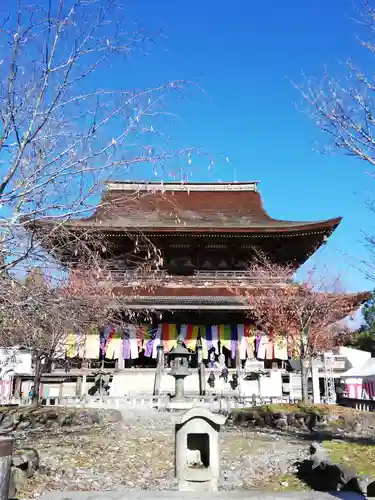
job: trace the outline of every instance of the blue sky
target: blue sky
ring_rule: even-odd
[[[230,2],[205,1],[140,0],[130,8],[130,16],[153,32],[162,29],[164,36],[155,38],[156,43],[147,56],[135,56],[124,70],[116,75],[124,79],[124,85],[151,86],[172,79],[189,79],[202,85],[207,94],[189,90],[186,100],[171,103],[171,110],[178,115],[177,124],[173,126],[174,138],[186,145],[202,145],[215,160],[215,166],[209,171],[206,158],[192,166],[192,180],[231,181],[259,180],[265,207],[271,216],[284,219],[317,220],[343,215],[344,221],[323,250],[317,253],[315,260],[319,265],[327,264],[335,275],[339,272],[348,290],[370,289],[373,285],[356,269],[358,261],[367,258],[363,244],[364,232],[372,233],[374,216],[364,205],[373,191],[373,180],[365,173],[371,166],[339,154],[327,157],[314,151],[316,142],[324,143],[325,138],[298,108],[301,100],[291,81],[302,82],[302,73],[320,77],[325,67],[335,76],[342,72],[342,64],[349,55],[362,63],[366,55],[356,39],[362,32],[360,26],[351,19],[356,13],[351,0],[339,0],[304,2],[299,0],[275,1],[234,0]],[[134,171],[131,177],[138,178],[146,174]],[[169,171],[159,175],[165,179],[171,176]],[[223,160],[227,155],[231,163]]]
[[[174,99],[168,108],[177,118],[166,119],[165,130],[171,134],[175,145],[199,146],[215,160],[215,165],[209,169],[207,156],[193,162],[191,166],[178,161],[156,177],[171,180],[182,164],[191,174],[190,179],[196,181],[242,181],[259,180],[265,208],[275,218],[294,220],[319,220],[343,215],[344,220],[327,245],[313,258],[319,266],[328,265],[333,275],[340,274],[348,290],[368,289],[374,287],[356,268],[359,261],[367,259],[363,242],[365,233],[372,233],[374,216],[366,207],[365,201],[372,197],[374,180],[364,173],[372,169],[364,163],[338,154],[327,157],[314,151],[315,143],[324,143],[325,138],[306,115],[300,112],[301,98],[290,81],[302,82],[302,73],[319,77],[326,67],[331,74],[336,76],[343,70],[342,64],[348,56],[364,64],[367,54],[357,41],[362,28],[351,18],[357,15],[352,0],[276,1],[234,0],[230,2],[206,0],[184,2],[180,0],[131,0],[125,15],[128,25],[136,21],[154,35],[155,44],[149,44],[147,55],[136,53],[128,61],[98,75],[97,86],[132,89],[157,86],[170,80],[185,79],[202,85],[204,92],[188,85],[183,99]],[[136,180],[153,177],[153,173],[144,169],[135,169],[129,177]],[[13,6],[13,0],[6,0],[9,4]]]

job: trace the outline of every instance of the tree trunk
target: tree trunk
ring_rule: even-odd
[[[300,358],[301,368],[301,384],[302,400],[304,404],[309,404],[308,387],[309,369],[306,365],[305,360],[306,359],[302,357]]]
[[[42,365],[41,360],[39,355],[36,355],[35,364],[34,380],[34,384],[32,400],[32,406],[37,407],[39,406],[40,396],[40,389],[41,379]]]
[[[309,403],[308,390],[308,386],[309,368],[306,364],[306,352],[305,347],[307,344],[307,339],[308,333],[306,328],[302,328],[300,334],[300,357],[301,379],[301,385],[302,401],[305,405]]]

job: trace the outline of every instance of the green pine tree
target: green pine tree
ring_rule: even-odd
[[[371,298],[363,307],[364,323],[354,335],[350,343],[350,346],[362,350],[371,352],[373,358],[375,355],[375,291]]]

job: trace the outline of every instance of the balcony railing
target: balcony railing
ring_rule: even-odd
[[[128,285],[139,283],[145,284],[149,283],[160,284],[176,284],[198,286],[213,286],[211,285],[224,286],[233,282],[257,286],[262,285],[266,286],[275,285],[284,285],[289,282],[283,277],[278,276],[266,277],[259,277],[248,271],[198,271],[191,275],[172,275],[165,271],[150,272],[146,273],[138,271],[127,271],[111,270],[111,276],[114,282],[121,283]]]

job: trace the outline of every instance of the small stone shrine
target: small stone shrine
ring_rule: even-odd
[[[219,440],[220,426],[225,423],[226,417],[216,414],[211,413],[208,409],[201,407],[194,407],[183,414],[179,420],[175,427],[175,470],[179,485],[179,491],[217,491],[219,482],[220,470],[220,451]]]

